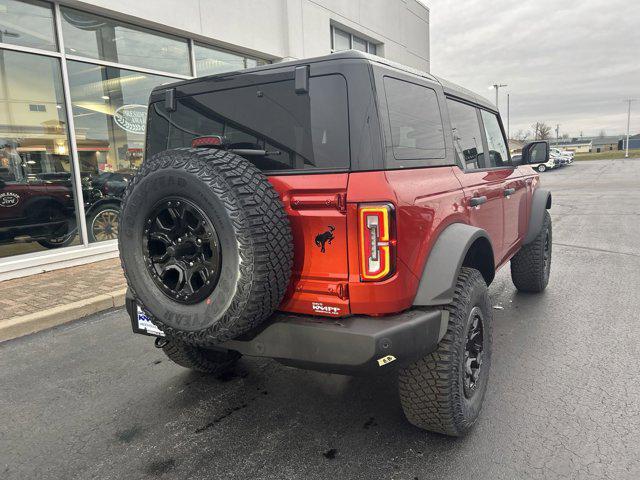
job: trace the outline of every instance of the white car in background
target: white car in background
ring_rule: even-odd
[[[551,148],[550,151],[550,155],[559,158],[564,161],[565,164],[569,164],[573,163],[574,157],[574,153],[573,151],[565,150],[561,150],[557,148]]]
[[[545,163],[534,164],[530,164],[533,168],[539,172],[541,172],[561,166],[560,164],[556,163],[552,157],[550,156],[548,161]],[[511,158],[514,164],[518,164],[521,160],[522,156],[521,154],[515,154],[511,156]]]

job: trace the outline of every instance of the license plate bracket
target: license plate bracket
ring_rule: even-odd
[[[158,337],[164,337],[165,335],[152,320],[152,317],[148,314],[136,303],[135,306],[135,310],[131,316],[132,328],[134,333]]]

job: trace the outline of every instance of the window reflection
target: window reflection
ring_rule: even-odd
[[[0,50],[0,257],[69,245],[78,241],[67,125],[61,82],[60,66],[57,59],[24,53]]]
[[[62,25],[66,53],[86,57],[185,75],[190,75],[188,44],[186,40],[106,18],[69,8],[61,7]]]
[[[57,50],[55,41],[53,15],[50,4],[37,0],[26,2],[14,0],[0,0],[0,42],[16,45],[53,51]]]
[[[175,81],[170,78],[152,75],[121,69],[71,61],[68,65],[71,96],[80,169],[87,192],[85,196],[89,242],[115,239],[117,235],[117,223],[122,195],[135,170],[141,165],[143,155],[147,110],[146,103],[154,86]]]
[[[204,45],[194,44],[194,52],[196,64],[196,71],[198,76],[203,76],[255,67],[268,63],[263,60],[250,58]]]

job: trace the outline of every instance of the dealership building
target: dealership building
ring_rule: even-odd
[[[122,193],[143,159],[147,100],[153,87],[171,82],[289,60],[322,55],[351,48],[364,51],[429,72],[429,10],[418,0],[156,0],[152,1],[108,0],[80,1],[0,0],[0,280],[117,256],[117,223]]]

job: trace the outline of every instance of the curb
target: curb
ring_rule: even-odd
[[[30,314],[0,321],[0,342],[6,341],[70,322],[95,313],[124,306],[126,287],[116,291],[71,303],[58,306]]]

